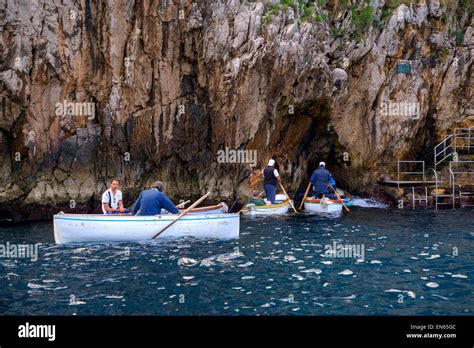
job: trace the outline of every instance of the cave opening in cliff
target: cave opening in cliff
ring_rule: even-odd
[[[294,113],[285,116],[286,120],[277,131],[281,135],[277,149],[274,153],[275,157],[286,158],[281,165],[289,172],[296,175],[293,178],[296,191],[303,192],[313,172],[318,166],[321,161],[325,162],[327,168],[334,177],[338,185],[346,185],[345,175],[349,175],[347,168],[350,164],[350,159],[345,149],[338,141],[337,131],[331,121],[331,107],[328,99],[322,98],[303,103],[294,107]],[[288,105],[282,105],[278,108],[280,114],[288,113]]]

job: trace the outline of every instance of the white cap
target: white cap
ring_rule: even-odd
[[[274,166],[275,162],[275,160],[271,159],[270,159],[268,163],[268,166]]]
[[[325,168],[325,162],[321,161],[319,164],[319,166],[324,166]]]

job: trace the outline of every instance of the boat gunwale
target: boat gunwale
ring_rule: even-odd
[[[289,201],[287,198],[287,200],[281,203],[270,205],[256,206],[255,204],[255,209],[266,209],[277,208],[282,207],[286,205],[289,205]]]

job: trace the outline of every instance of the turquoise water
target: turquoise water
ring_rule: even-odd
[[[0,243],[40,243],[37,262],[27,258],[0,258],[0,314],[16,315],[273,315],[473,315],[474,239],[474,214],[473,210],[415,211],[353,207],[350,213],[337,218],[326,218],[301,214],[285,217],[241,218],[241,238],[230,241],[184,239],[164,242],[159,240],[124,244],[86,244],[70,246],[54,245],[52,223],[40,223],[0,229]],[[330,247],[344,244],[358,246],[359,255],[326,253]]]

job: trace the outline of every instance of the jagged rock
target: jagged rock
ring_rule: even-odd
[[[201,28],[203,24],[203,20],[201,12],[197,4],[193,2],[192,5],[190,12],[189,11],[188,23],[187,27],[189,31]]]
[[[12,200],[14,200],[22,196],[24,193],[19,186],[15,183],[16,184],[11,184],[6,187],[5,190],[0,190],[0,202],[8,202]]]
[[[440,7],[440,1],[438,0],[430,0],[428,1],[429,13],[430,15],[435,17],[439,17],[442,15],[442,11]]]
[[[10,92],[14,94],[18,94],[21,92],[23,85],[23,81],[18,77],[17,73],[13,70],[8,70],[0,73],[0,79],[10,91]]]
[[[304,188],[306,177],[318,160],[325,159],[340,183],[350,189],[366,190],[391,161],[403,158],[412,159],[433,149],[419,147],[442,135],[445,129],[464,122],[466,110],[472,110],[472,63],[473,31],[469,11],[433,0],[408,6],[401,4],[388,18],[380,19],[385,1],[370,1],[376,21],[361,29],[354,25],[353,8],[330,5],[316,5],[318,13],[328,15],[329,21],[303,21],[290,6],[284,11],[282,6],[269,17],[265,3],[233,0],[201,3],[188,0],[155,4],[117,1],[104,3],[49,0],[41,2],[1,2],[0,71],[0,185],[1,209],[11,205],[68,203],[72,199],[82,203],[98,199],[112,176],[122,179],[124,194],[135,195],[148,183],[161,177],[166,183],[168,193],[174,198],[188,198],[210,190],[221,200],[251,192],[247,180],[249,169],[247,164],[216,163],[216,152],[224,148],[258,150],[257,167],[262,167],[271,156],[278,160],[289,191]],[[57,114],[56,103],[94,102],[95,117]],[[417,117],[383,114],[382,103],[419,103]],[[397,66],[402,62],[410,65],[411,74],[397,73]],[[350,161],[342,161],[343,153],[349,154]],[[21,154],[21,161],[15,161],[15,154]]]
[[[44,205],[49,203],[53,203],[55,200],[55,194],[50,184],[44,181],[39,181],[35,187],[29,192],[25,200],[26,204],[38,203]]]

